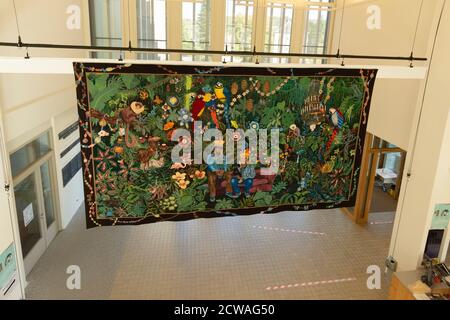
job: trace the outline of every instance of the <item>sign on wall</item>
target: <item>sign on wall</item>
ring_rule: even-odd
[[[74,63],[79,111],[85,197],[88,227],[107,225],[126,225],[162,221],[186,220],[201,217],[220,217],[240,214],[273,213],[285,210],[306,210],[353,206],[356,195],[360,166],[372,92],[377,70],[363,69],[298,68],[172,65],[88,64]]]
[[[31,203],[23,209],[23,218],[25,227],[26,227],[33,221],[34,217],[33,203]]]
[[[17,266],[16,261],[14,244],[11,244],[7,249],[0,254],[0,297],[3,297],[10,293],[17,282]]]
[[[444,230],[448,228],[450,220],[450,204],[437,204],[434,211],[432,220],[431,229],[440,230],[444,229]]]

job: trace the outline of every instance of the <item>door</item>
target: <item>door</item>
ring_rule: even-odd
[[[26,273],[28,274],[31,269],[45,250],[46,246],[43,234],[40,211],[40,205],[38,197],[38,189],[36,173],[34,172],[26,177],[16,185],[14,187],[14,191],[18,225],[19,223],[19,230],[23,256]]]
[[[42,202],[43,206],[42,210],[44,219],[43,224],[46,229],[46,239],[47,245],[53,240],[57,233],[58,229],[55,216],[55,200],[54,187],[53,187],[51,171],[50,160],[49,160],[40,166],[40,185],[42,189],[41,196],[42,194]]]
[[[56,235],[58,230],[55,195],[56,195],[53,171],[53,158],[48,141],[48,132],[45,139],[40,138],[28,144],[11,155],[11,163],[13,178],[14,195],[16,207],[16,211],[23,256],[26,275],[28,274]]]

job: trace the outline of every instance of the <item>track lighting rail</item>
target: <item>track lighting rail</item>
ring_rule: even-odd
[[[81,45],[54,44],[44,43],[25,43],[20,41],[18,42],[0,42],[0,47],[19,47],[28,48],[55,49],[83,50],[96,51],[117,51],[122,52],[126,51],[133,52],[166,53],[192,54],[211,55],[238,56],[257,56],[288,57],[311,58],[320,58],[325,59],[329,58],[340,59],[356,59],[379,60],[416,61],[427,61],[427,58],[421,57],[415,57],[413,53],[408,56],[393,56],[371,55],[341,54],[339,51],[335,54],[323,54],[301,53],[282,53],[262,52],[254,50],[252,51],[231,51],[227,50],[223,51],[217,50],[200,50],[178,49],[143,48],[137,47],[132,47],[131,44],[127,47],[109,46]]]

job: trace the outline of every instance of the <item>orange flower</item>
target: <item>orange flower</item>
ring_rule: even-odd
[[[205,171],[201,171],[197,170],[195,172],[195,177],[198,179],[203,179],[206,175]]]
[[[165,130],[163,131],[167,131],[173,128],[175,123],[170,121],[165,124],[163,129]]]
[[[185,180],[186,176],[186,173],[184,173],[176,172],[175,175],[172,175],[172,179],[177,181],[177,182]]]
[[[186,189],[190,182],[189,180],[180,180],[178,181],[177,182],[178,186],[182,189]]]
[[[116,146],[114,149],[115,152],[119,154],[122,154],[124,152],[124,148],[120,146]]]
[[[149,95],[147,91],[145,90],[141,90],[143,91],[140,91],[139,95],[141,99],[141,100],[145,100],[147,99]]]
[[[324,173],[329,173],[333,170],[334,164],[329,162],[326,163],[326,164],[321,167],[321,172]]]

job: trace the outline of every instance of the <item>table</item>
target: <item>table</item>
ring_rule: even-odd
[[[389,300],[418,300],[419,295],[415,296],[415,294],[408,287],[414,284],[419,280],[420,280],[425,271],[422,269],[411,271],[397,272],[393,273],[391,282],[391,286],[389,292]],[[436,284],[430,289],[432,293],[450,294],[450,288],[444,284]]]

